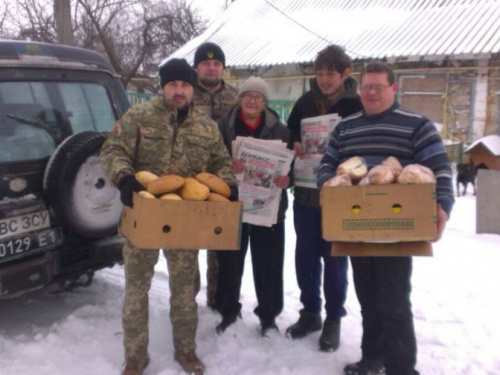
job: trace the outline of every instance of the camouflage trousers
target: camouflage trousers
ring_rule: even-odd
[[[149,307],[148,292],[151,286],[154,268],[159,256],[159,250],[147,249],[138,249],[127,241],[122,250],[125,263],[126,288],[122,317],[122,321],[124,333],[125,360],[145,358],[148,354],[149,333],[148,329]],[[195,338],[198,321],[197,306],[195,298],[200,288],[200,278],[198,264],[198,250],[165,250],[169,275],[169,285],[171,294],[170,301],[170,318],[172,326],[174,347],[176,351],[185,352],[196,349]]]
[[[208,250],[207,253],[207,305],[213,308],[216,304],[216,300],[218,291],[217,292],[218,286],[218,276],[219,268],[217,255],[217,251]]]

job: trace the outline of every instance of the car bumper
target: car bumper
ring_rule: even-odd
[[[12,263],[0,265],[0,298],[13,298],[25,293],[33,291],[55,283],[63,283],[67,280],[74,281],[82,275],[88,274],[103,268],[111,267],[115,264],[123,262],[121,250],[125,239],[119,236],[113,236],[105,239],[81,243],[82,239],[75,239],[71,242],[50,251],[27,258],[20,259]]]

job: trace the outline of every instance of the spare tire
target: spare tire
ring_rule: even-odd
[[[108,133],[85,131],[69,137],[60,144],[50,158],[45,171],[44,180],[44,191],[53,214],[66,231],[88,238],[100,238],[115,234],[122,209],[118,190],[105,177],[101,167],[98,154]]]

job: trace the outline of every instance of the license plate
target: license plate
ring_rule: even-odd
[[[4,259],[16,256],[16,255],[41,249],[62,243],[62,232],[60,228],[53,228],[41,231],[27,234],[27,235],[7,240],[0,240],[0,259]]]
[[[10,237],[16,236],[16,237],[22,234],[41,230],[42,229],[50,228],[50,218],[48,210],[44,210],[42,211],[34,212],[12,217],[6,218],[0,220],[0,240]]]

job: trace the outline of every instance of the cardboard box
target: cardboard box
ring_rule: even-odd
[[[331,255],[334,256],[433,256],[432,244],[430,242],[420,241],[413,242],[380,243],[352,242],[332,242]]]
[[[433,241],[437,236],[437,228],[435,188],[435,184],[414,184],[410,185],[393,184],[389,185],[373,185],[342,187],[326,187],[321,190],[322,224],[322,232],[323,238],[329,241],[360,242],[381,242],[386,243],[404,241]]]
[[[134,205],[133,209],[125,206],[119,227],[119,232],[129,240],[135,246],[146,249],[193,249],[234,250],[240,248],[240,238],[242,218],[242,202],[236,202],[179,201],[142,198],[134,192]]]

